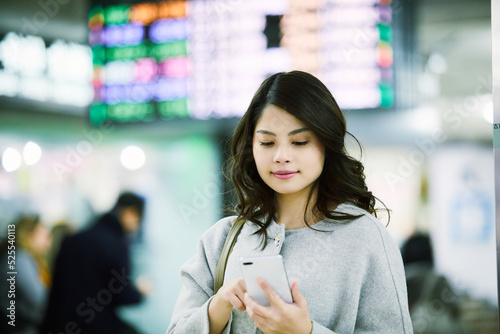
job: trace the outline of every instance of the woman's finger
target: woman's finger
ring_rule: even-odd
[[[264,292],[268,298],[272,306],[273,305],[281,305],[285,303],[281,298],[271,287],[264,279],[258,277],[257,282]]]
[[[253,320],[254,319],[254,315],[260,317],[265,317],[267,313],[266,312],[266,307],[263,306],[258,303],[249,296],[247,292],[246,294],[245,292],[243,301],[246,306],[247,312]]]
[[[245,311],[246,307],[244,302],[237,296],[235,295],[231,295],[228,300],[237,310],[241,311]]]

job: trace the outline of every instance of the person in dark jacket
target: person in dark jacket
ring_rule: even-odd
[[[63,240],[55,264],[52,288],[50,292],[47,310],[43,323],[40,329],[40,334],[57,333],[74,333],[87,334],[112,333],[117,334],[133,332],[133,328],[121,320],[116,313],[116,308],[120,306],[140,303],[142,294],[130,279],[130,262],[127,235],[137,230],[142,219],[145,202],[143,198],[133,193],[123,193],[119,197],[113,209],[98,219],[95,225],[87,230],[68,237]]]
[[[407,283],[409,308],[413,326],[414,334],[460,334],[465,332],[460,313],[460,297],[447,279],[441,274],[436,271],[434,267],[434,255],[430,235],[423,233],[416,233],[408,238],[402,247],[401,251],[404,264]]]

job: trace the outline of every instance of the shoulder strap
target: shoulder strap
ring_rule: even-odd
[[[214,280],[214,296],[222,286],[224,281],[224,276],[228,258],[232,251],[237,238],[242,228],[246,221],[242,219],[237,219],[232,225],[229,231],[224,244],[219,258],[217,264]]]

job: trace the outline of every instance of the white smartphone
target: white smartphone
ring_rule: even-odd
[[[258,303],[265,306],[269,306],[270,302],[264,292],[258,284],[256,279],[260,277],[265,280],[276,293],[287,303],[293,303],[290,287],[288,281],[286,272],[281,255],[274,255],[270,256],[266,256],[242,258],[240,260],[240,264],[248,294]]]

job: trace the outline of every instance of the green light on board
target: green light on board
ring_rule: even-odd
[[[107,106],[104,104],[96,104],[91,106],[90,105],[89,114],[90,122],[94,125],[99,125],[103,124],[106,119],[106,110]]]
[[[187,99],[179,99],[179,100],[159,102],[158,107],[159,112],[162,119],[167,120],[179,118],[189,118],[188,110]]]
[[[160,44],[152,46],[151,50],[151,54],[155,59],[160,60],[173,57],[183,56],[187,55],[187,44],[185,40],[178,41],[169,43]]]
[[[390,107],[393,105],[394,101],[394,93],[393,88],[390,84],[386,83],[381,83],[379,86],[381,97],[381,102],[380,106],[383,107]]]
[[[389,25],[381,23],[378,23],[377,26],[379,32],[379,36],[380,40],[388,42],[391,42],[392,40],[392,29]]]
[[[112,47],[104,49],[96,49],[96,53],[99,58],[95,59],[93,63],[98,63],[99,59],[104,59],[104,50],[105,52],[105,57],[107,61],[120,60],[132,60],[151,56],[160,61],[169,58],[188,55],[186,41],[176,41],[176,42],[153,45],[149,47],[143,44],[140,44],[136,46],[116,47]]]
[[[94,65],[98,65],[102,66],[104,64],[105,60],[106,53],[105,48],[101,45],[97,45],[92,47],[92,51],[93,63]]]
[[[138,104],[134,104],[120,103],[122,104],[109,105],[107,109],[107,118],[115,121],[124,122],[135,122],[139,121],[144,122],[148,122],[154,120],[154,109],[153,105],[145,103]]]
[[[116,5],[108,7],[104,10],[104,19],[106,24],[121,24],[126,23],[129,21],[129,17],[130,11],[129,5],[121,4],[123,5]]]
[[[147,57],[148,53],[148,48],[144,44],[140,44],[136,46],[118,47],[106,48],[106,57],[107,61],[120,60],[130,60]]]

